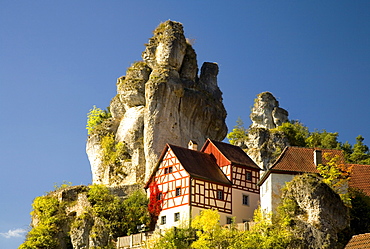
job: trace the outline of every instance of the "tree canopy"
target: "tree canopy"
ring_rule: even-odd
[[[356,138],[356,142],[353,146],[347,142],[344,143],[338,142],[339,132],[329,132],[325,129],[321,130],[315,130],[312,132],[302,123],[296,120],[292,120],[270,130],[282,132],[288,140],[290,146],[294,146],[325,149],[339,149],[343,150],[345,158],[348,163],[359,164],[370,164],[370,151],[368,146],[364,144],[364,138],[360,135]],[[227,136],[231,144],[236,145],[241,144],[248,139],[248,129],[244,128],[244,123],[239,117],[233,129]]]

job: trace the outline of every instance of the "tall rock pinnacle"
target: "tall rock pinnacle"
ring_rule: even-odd
[[[119,78],[117,82],[117,94],[112,100],[110,106],[111,118],[105,132],[97,132],[89,136],[86,149],[92,170],[93,178],[93,183],[100,183],[112,186],[127,185],[144,182],[151,173],[166,143],[184,146],[191,140],[195,141],[201,144],[208,138],[221,141],[226,136],[227,128],[225,121],[226,111],[222,102],[222,94],[217,84],[218,64],[206,62],[202,65],[199,77],[195,51],[185,38],[182,24],[174,21],[166,21],[158,26],[154,31],[154,36],[150,38],[145,50],[142,54],[143,61],[134,63],[127,71],[125,76]],[[101,141],[103,136],[109,132],[113,134],[116,142],[122,142],[126,147],[129,158],[122,161],[123,172],[119,172],[113,165],[104,165],[102,161],[102,150]]]
[[[275,131],[271,132],[271,130],[279,126],[288,121],[288,112],[284,109],[279,107],[279,103],[271,92],[263,92],[259,94],[255,100],[250,116],[252,123],[248,131],[248,135],[245,141],[240,141],[240,146],[244,147],[247,153],[263,170],[267,170],[275,160],[277,156],[285,147],[289,145],[287,138],[284,136],[283,132]]]
[[[259,94],[258,94],[251,112],[250,116],[252,123],[251,128],[265,128],[270,129],[275,128],[283,123],[288,122],[288,113],[286,110],[279,107],[279,103],[273,95],[269,92],[264,92]]]

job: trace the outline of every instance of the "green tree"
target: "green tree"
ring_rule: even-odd
[[[43,196],[35,198],[35,199],[32,205],[33,209],[31,213],[32,217],[37,217],[38,221],[37,225],[31,229],[27,235],[24,243],[20,245],[19,249],[54,248],[60,247],[60,242],[57,236],[59,229],[60,225],[66,218],[64,208],[64,206],[60,204],[57,198],[50,196]]]
[[[148,227],[150,220],[150,216],[148,210],[148,203],[149,201],[144,191],[142,190],[137,190],[128,196],[128,198],[123,201],[124,213],[124,217],[123,230],[127,234],[133,234],[138,233],[138,226],[143,224]]]
[[[155,237],[148,243],[147,247],[151,249],[186,249],[190,248],[191,241],[192,242],[195,238],[195,230],[191,228],[181,228],[173,227],[169,229],[163,234],[160,234],[159,237],[155,238]]]
[[[147,209],[148,200],[142,191],[138,191],[131,194],[126,200],[122,201],[118,196],[111,194],[108,188],[103,185],[95,185],[90,186],[88,193],[88,199],[91,203],[93,216],[99,217],[104,224],[104,228],[108,230],[110,234],[114,237],[124,236],[129,234],[138,232],[137,226],[143,224],[148,225],[150,218]]]
[[[121,142],[117,142],[116,143],[114,134],[110,133],[101,138],[101,142],[100,142],[102,149],[101,155],[102,161],[104,165],[113,165],[118,166],[122,165],[122,162],[128,159],[130,156],[127,151],[127,149],[125,145]]]
[[[346,143],[341,143],[340,148],[343,152],[344,157],[346,161],[347,162],[351,162],[350,159],[350,157],[353,152],[353,150],[352,145],[348,143],[348,141],[344,142]]]
[[[351,231],[351,235],[354,235],[368,233],[370,232],[370,197],[366,195],[363,191],[356,189],[350,188],[349,190],[351,197],[351,202],[352,206],[350,210],[350,216],[351,220],[350,223]]]
[[[111,117],[111,113],[105,110],[98,108],[97,108],[94,104],[93,109],[90,109],[88,114],[87,115],[87,123],[86,128],[88,131],[88,135],[91,135],[95,129],[107,119]]]
[[[255,225],[248,231],[243,232],[235,239],[233,245],[229,248],[236,249],[281,249],[286,248],[290,241],[292,236],[289,230],[290,223],[291,219],[291,213],[292,205],[289,201],[284,201],[279,207],[277,213],[273,214],[266,214],[261,212],[260,208],[255,211],[254,217],[254,221]]]
[[[217,210],[207,209],[202,211],[200,215],[196,216],[191,223],[191,227],[196,230],[197,240],[192,243],[190,247],[197,249],[218,248],[220,249],[225,248],[229,248],[233,243],[233,238],[235,238],[235,229],[231,229],[222,227],[219,222],[220,216]]]
[[[309,134],[308,128],[298,121],[290,121],[292,122],[287,122],[282,124],[282,125],[275,128],[275,130],[283,132],[286,136],[291,146],[296,146],[305,147],[307,146],[306,139],[308,138]]]
[[[359,164],[370,164],[370,156],[369,147],[367,146],[363,143],[364,139],[361,135],[360,135],[356,137],[356,142],[353,147],[353,152],[350,156],[350,160],[352,163]]]
[[[109,133],[102,137],[100,142],[101,148],[100,155],[102,160],[102,164],[106,167],[111,167],[109,171],[110,178],[114,180],[118,180],[126,176],[124,165],[124,161],[128,161],[132,158],[127,151],[127,148],[124,143],[115,141],[115,137],[113,133]]]
[[[309,135],[306,140],[307,147],[315,148],[330,149],[336,149],[340,147],[340,143],[337,141],[338,137],[339,134],[337,132],[333,133],[327,132],[325,129],[321,131],[315,131],[309,134]]]
[[[338,155],[333,157],[330,153],[326,153],[322,156],[328,161],[325,165],[321,164],[318,165],[317,168],[320,174],[323,178],[323,182],[329,186],[340,196],[342,200],[347,206],[351,205],[350,195],[348,191],[348,185],[349,179],[352,169],[353,168],[349,166],[340,162],[340,158]]]
[[[239,144],[239,143],[244,141],[248,138],[247,131],[244,126],[244,123],[240,117],[239,116],[236,122],[238,124],[236,124],[231,132],[227,134],[227,137],[229,141],[229,143],[234,145]]]

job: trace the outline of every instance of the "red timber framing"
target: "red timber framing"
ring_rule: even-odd
[[[224,173],[232,183],[234,188],[259,194],[259,187],[257,183],[259,179],[259,170],[257,165],[257,168],[250,167],[243,165],[236,164],[230,161],[217,147],[211,140],[207,140],[201,151],[212,155],[216,159],[217,163]],[[249,172],[250,176],[247,176],[247,172]]]
[[[166,210],[167,209],[185,205],[189,205],[189,185],[190,177],[189,175],[182,166],[170,148],[168,147],[167,151],[163,158],[155,175],[153,180],[157,183],[159,190],[162,194],[163,201],[162,210]]]
[[[234,198],[241,198],[240,193],[259,195],[259,188],[257,184],[259,177],[259,172],[260,168],[238,147],[220,142],[213,141],[208,139],[200,151],[185,148],[173,145],[167,144],[163,151],[157,164],[146,186],[146,190],[153,181],[162,195],[162,211],[183,206],[187,206],[208,209],[214,208],[223,213],[232,215],[240,210],[239,204],[233,203],[233,194],[235,194]]]
[[[205,153],[213,155],[216,160],[217,165],[221,168],[224,173],[228,178],[230,181],[232,176],[231,175],[230,168],[231,164],[229,160],[218,150],[218,148],[209,143],[208,142],[208,146],[204,147],[201,151]]]
[[[226,186],[206,181],[198,179],[191,179],[191,205],[194,207],[207,208],[205,209],[214,208],[218,210],[218,211],[231,214],[232,212],[232,186]],[[219,193],[222,193],[222,198],[220,198]]]

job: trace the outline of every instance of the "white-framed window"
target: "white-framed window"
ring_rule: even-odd
[[[174,214],[174,221],[176,222],[180,220],[180,213],[178,212]]]
[[[161,223],[162,225],[166,224],[166,216],[161,216]]]
[[[181,187],[177,187],[176,190],[175,196],[176,194],[176,196],[180,196],[181,194]]]
[[[242,204],[244,205],[248,205],[249,207],[249,195],[243,194],[242,199]]]
[[[246,172],[245,176],[247,181],[251,181],[252,179],[252,173],[250,171],[246,171]]]
[[[224,199],[224,191],[222,190],[217,190],[217,199],[222,200]]]

